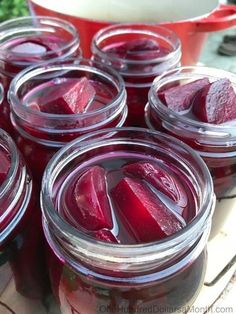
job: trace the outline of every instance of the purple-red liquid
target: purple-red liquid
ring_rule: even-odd
[[[140,154],[119,152],[100,155],[66,171],[55,192],[55,206],[61,216],[74,227],[92,237],[102,241],[124,244],[136,244],[159,240],[180,231],[195,217],[197,205],[196,196],[187,177],[165,159],[154,160],[150,157]],[[161,280],[155,279],[153,282],[151,274],[155,275],[156,269],[149,270],[150,281],[147,286],[132,280],[133,274],[117,272],[114,265],[114,271],[107,271],[105,275],[109,275],[109,282],[99,278],[99,286],[96,282],[96,275],[91,273],[96,269],[87,269],[86,264],[82,267],[80,273],[76,273],[54,255],[51,247],[49,255],[49,266],[54,293],[59,300],[62,313],[76,313],[91,314],[100,313],[105,307],[107,313],[118,313],[120,305],[128,313],[135,313],[152,307],[161,310],[169,310],[190,304],[195,298],[203,279],[203,275],[205,267],[205,251],[195,261],[191,261],[179,271]],[[120,282],[122,276],[131,279],[129,283]]]
[[[156,162],[152,160],[143,160],[143,156],[138,155],[118,154],[112,158],[108,156],[100,156],[99,160],[92,165],[86,166],[86,170],[72,172],[65,181],[58,199],[57,200],[58,210],[63,217],[74,226],[80,229],[81,227],[99,239],[103,232],[110,235],[109,241],[122,244],[139,243],[154,241],[164,238],[182,229],[187,223],[193,219],[196,214],[196,197],[190,189],[189,182],[185,182],[186,178],[180,181],[179,178],[182,174],[177,172],[167,163],[162,161]]]
[[[127,125],[132,126],[144,126],[144,108],[148,100],[148,92],[151,84],[157,74],[154,68],[163,61],[158,61],[158,58],[162,58],[171,53],[170,47],[166,47],[162,44],[159,44],[156,40],[148,39],[132,39],[132,36],[127,35],[127,40],[104,46],[102,49],[112,61],[112,66],[120,72],[124,79],[126,84],[127,94],[128,114]]]
[[[114,127],[120,124],[124,116],[124,111],[112,117],[115,108],[105,110],[113,101],[117,94],[117,90],[113,87],[104,83],[91,78],[81,77],[83,78],[60,78],[52,79],[35,87],[29,86],[29,90],[21,101],[23,105],[30,108],[31,115],[29,112],[26,124],[23,120],[20,125],[21,131],[26,132],[24,137],[19,132],[14,136],[19,147],[28,163],[33,174],[38,179],[40,179],[47,164],[53,155],[63,144],[68,142],[85,133],[102,128]],[[50,130],[46,125],[49,118],[56,114],[58,116],[50,121]],[[40,141],[48,141],[49,145],[40,144]],[[58,142],[60,145],[53,145]]]
[[[3,86],[5,95],[4,100],[0,107],[0,114],[3,119],[0,119],[0,128],[2,128],[12,135],[12,131],[13,132],[11,123],[9,118],[10,112],[10,108],[7,99],[7,94],[11,81],[15,76],[15,75],[28,66],[38,63],[47,59],[51,60],[50,59],[58,57],[61,55],[61,48],[65,46],[67,40],[55,35],[47,35],[47,36],[38,34],[37,36],[30,36],[20,37],[16,39],[11,39],[0,44],[0,82]],[[45,55],[50,53],[50,58],[48,55],[45,59]]]
[[[0,218],[1,218],[0,227],[0,232],[1,238],[5,236],[4,240],[0,242],[0,273],[1,281],[0,290],[1,292],[0,301],[5,302],[4,297],[7,289],[7,285],[11,285],[11,294],[15,291],[25,297],[36,299],[41,299],[49,289],[46,275],[47,273],[43,258],[43,237],[41,223],[41,216],[39,206],[36,199],[36,192],[29,177],[27,177],[28,182],[24,186],[20,196],[15,203],[12,199],[17,197],[17,191],[15,191],[14,182],[7,182],[11,184],[9,192],[4,194],[1,199]],[[7,150],[0,146],[0,157],[1,161],[0,170],[0,189],[10,173],[11,157]],[[18,181],[21,176],[20,172],[24,166],[20,161],[20,166],[16,174]],[[6,183],[3,188],[7,189]]]
[[[230,125],[236,118],[236,93],[230,81],[225,78],[210,82],[208,78],[203,78],[184,84],[175,83],[175,86],[168,88],[162,88],[162,90],[158,91],[157,96],[162,103],[172,110],[176,112],[180,115],[194,121],[206,123],[216,126],[225,123]],[[218,199],[234,197],[234,195],[229,196],[236,178],[236,161],[234,157],[228,158],[217,158],[210,153],[218,152],[223,153],[228,148],[217,148],[200,141],[195,138],[188,136],[187,132],[181,136],[173,131],[169,130],[168,131],[163,128],[161,119],[151,108],[149,117],[152,127],[159,130],[167,132],[171,135],[177,137],[196,150],[200,152],[207,152],[208,156],[203,157],[209,168],[213,178],[215,192]]]

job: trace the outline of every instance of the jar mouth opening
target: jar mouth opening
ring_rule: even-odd
[[[0,144],[2,144],[3,148],[9,153],[11,158],[10,163],[10,167],[8,171],[7,175],[3,183],[1,184],[0,189],[0,199],[4,197],[4,196],[8,191],[11,186],[14,179],[17,173],[17,171],[19,164],[19,155],[15,144],[9,135],[4,130],[0,129]]]
[[[166,72],[159,76],[155,78],[152,84],[151,88],[149,92],[149,104],[156,112],[160,112],[166,119],[170,118],[173,124],[177,124],[181,128],[181,124],[178,123],[181,122],[184,130],[186,125],[194,127],[198,135],[202,135],[214,141],[214,139],[221,144],[226,140],[229,139],[236,143],[236,132],[234,133],[232,132],[234,127],[236,127],[236,121],[228,122],[220,124],[212,124],[191,119],[174,111],[166,106],[158,97],[157,92],[167,84],[177,82],[188,79],[200,79],[206,77],[213,80],[222,78],[226,78],[230,79],[232,84],[236,86],[236,75],[232,73],[219,69],[215,68],[195,66],[184,66]],[[188,131],[192,131],[188,129]]]
[[[15,76],[10,85],[8,95],[9,100],[15,113],[20,114],[19,109],[33,116],[40,117],[51,120],[65,119],[68,121],[72,121],[85,118],[92,117],[97,114],[102,114],[118,106],[120,110],[120,103],[123,108],[126,104],[126,95],[125,84],[121,76],[114,70],[98,62],[82,58],[74,59],[76,58],[71,58],[64,61],[60,61],[44,62],[39,65],[29,67]],[[24,105],[18,95],[19,89],[28,81],[38,76],[45,75],[52,75],[51,79],[55,79],[54,72],[62,72],[66,71],[79,71],[77,72],[84,71],[90,74],[98,74],[100,77],[105,79],[116,88],[117,93],[113,99],[104,107],[90,112],[71,114],[55,114],[42,112],[34,110],[29,107]],[[116,109],[113,113],[116,114]]]
[[[64,235],[68,234],[71,241],[75,241],[79,239],[81,246],[87,247],[89,245],[96,251],[105,250],[107,255],[111,256],[111,249],[115,256],[119,252],[128,257],[132,258],[131,253],[137,253],[144,249],[151,254],[157,249],[167,249],[171,240],[178,244],[183,245],[188,237],[192,234],[194,228],[196,233],[196,226],[199,222],[203,225],[201,232],[203,232],[203,226],[206,221],[212,214],[212,209],[214,204],[213,189],[213,184],[208,169],[200,156],[189,147],[182,142],[172,137],[159,132],[141,128],[136,128],[128,127],[118,129],[114,128],[98,131],[82,136],[66,145],[58,152],[57,152],[49,163],[44,174],[42,182],[41,201],[41,206],[44,218],[50,226],[51,223],[55,229]],[[60,216],[53,205],[52,197],[53,183],[63,168],[67,164],[80,154],[92,149],[94,144],[104,143],[104,133],[108,136],[118,133],[127,132],[134,134],[138,132],[157,137],[160,140],[180,146],[181,150],[191,155],[199,166],[201,166],[206,186],[202,191],[202,202],[201,207],[193,220],[185,227],[178,232],[164,239],[154,242],[138,244],[120,244],[108,243],[94,239],[73,227]],[[67,154],[70,149],[74,152],[71,155]],[[199,229],[197,234],[199,237]],[[96,141],[94,139],[98,137]],[[88,142],[92,139],[92,142]]]
[[[64,43],[60,48],[56,48],[51,51],[47,51],[40,54],[42,58],[47,57],[49,58],[57,53],[64,52],[65,55],[62,55],[57,57],[53,57],[53,59],[61,59],[74,47],[78,48],[80,41],[77,31],[73,24],[56,17],[38,16],[32,17],[21,17],[9,20],[1,23],[0,30],[0,40],[1,44],[8,40],[9,35],[10,36],[23,34],[38,31],[47,31],[53,33],[53,27],[59,27],[71,34],[72,38],[68,43]],[[5,60],[8,62],[21,66],[27,66],[32,65],[33,62],[25,61],[9,61],[9,56],[21,57],[25,57],[25,53],[13,52],[5,48],[1,50],[1,45],[0,46],[0,59]],[[32,23],[32,26],[30,27],[29,23]],[[41,63],[42,61],[37,62]],[[35,64],[34,60],[33,64]]]
[[[153,24],[133,23],[121,23],[123,24],[113,25],[109,26],[102,29],[96,33],[92,40],[91,48],[94,54],[105,60],[108,59],[110,62],[115,61],[122,62],[124,59],[112,54],[103,51],[100,45],[103,41],[110,37],[116,36],[120,34],[130,34],[128,33],[140,34],[147,37],[153,37],[157,39],[161,39],[170,45],[172,49],[170,53],[165,56],[143,60],[125,59],[125,62],[130,64],[143,65],[147,65],[151,63],[159,63],[167,61],[176,58],[181,56],[181,44],[180,40],[174,32],[164,27],[157,25]],[[146,73],[142,73],[143,75]]]

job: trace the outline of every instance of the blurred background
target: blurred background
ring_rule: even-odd
[[[26,0],[0,0],[0,22],[1,22],[8,19],[20,16],[26,15],[28,14],[28,10]]]

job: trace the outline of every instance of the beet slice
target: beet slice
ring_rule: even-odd
[[[220,79],[205,86],[197,95],[194,100],[193,105],[193,112],[198,119],[204,122],[215,124],[219,124],[236,119],[236,95],[234,90],[231,84],[230,80],[225,78],[226,79]]]
[[[74,193],[73,193],[75,201],[77,208],[73,210],[71,214],[76,221],[82,226],[88,230],[94,231],[105,228],[111,229],[113,225],[112,220],[111,210],[107,193],[106,175],[106,171],[102,168],[98,166],[95,166],[88,169],[78,180],[75,185]]]
[[[159,45],[159,43],[153,40],[149,39],[140,39],[136,40],[133,40],[129,42],[126,43],[126,59],[143,60],[153,59],[156,58],[163,57],[171,52],[170,49],[167,48],[163,46]]]
[[[162,57],[170,53],[172,51],[171,50],[165,47],[160,45],[157,41],[150,39],[144,38],[140,38],[142,39],[137,39],[118,43],[112,46],[106,47],[105,51],[106,51],[115,55],[120,58],[124,59],[141,60],[145,60]]]
[[[125,177],[110,191],[114,202],[119,210],[125,218],[132,229],[141,242],[155,241],[166,237],[173,234],[183,228],[183,224],[179,220],[153,192],[144,184],[135,179]]]
[[[0,165],[0,186],[3,183],[7,176],[8,172],[10,168],[10,159],[6,152],[4,152],[1,148],[0,151],[0,162],[1,160]]]
[[[168,173],[165,169],[156,163],[148,162],[142,161],[144,162],[138,162],[127,165],[123,167],[123,170],[126,175],[130,175],[138,179],[142,179],[149,183],[156,189],[161,192],[169,198],[178,206],[176,209],[181,216],[187,208],[188,204],[188,197],[183,185],[177,177]]]
[[[89,104],[91,103],[95,96],[96,92],[92,85],[86,77],[84,77],[77,80],[69,81],[59,85],[55,85],[54,89],[48,93],[48,99],[50,100],[43,104],[39,104],[40,108],[42,112],[57,114],[76,114],[86,112]]]
[[[208,79],[209,78],[204,78],[182,85],[180,85],[166,89],[163,91],[158,92],[158,94],[157,94],[159,98],[167,107],[176,112],[178,112],[186,110],[190,108],[196,95],[196,93],[204,87],[209,85],[210,83]]]

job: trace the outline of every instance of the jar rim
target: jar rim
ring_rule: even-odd
[[[163,26],[158,25],[153,23],[120,23],[105,27],[98,31],[94,36],[91,43],[91,49],[94,55],[98,55],[102,59],[107,59],[110,61],[117,61],[121,62],[125,60],[113,54],[109,55],[101,49],[99,48],[99,44],[105,39],[110,36],[132,32],[153,36],[164,39],[167,42],[173,47],[173,51],[165,56],[145,60],[141,60],[125,59],[126,62],[130,64],[142,65],[146,65],[152,63],[159,63],[167,61],[171,59],[180,59],[181,55],[181,42],[176,33],[169,29]],[[160,32],[165,32],[168,38],[163,37]]]
[[[4,89],[2,83],[0,83],[0,105],[1,105],[4,99]]]
[[[99,62],[88,59],[82,58],[70,58],[65,61],[63,60],[61,61],[53,60],[49,62],[43,62],[39,65],[35,65],[27,68],[16,75],[14,79],[11,82],[8,93],[8,98],[14,113],[17,112],[17,107],[22,109],[29,114],[51,120],[66,119],[70,121],[73,121],[80,118],[85,118],[94,116],[94,114],[101,114],[115,107],[120,104],[122,104],[122,109],[126,104],[126,95],[125,84],[122,78],[117,71]],[[103,108],[98,109],[90,112],[71,114],[57,114],[47,113],[39,111],[34,110],[27,106],[24,106],[20,100],[17,94],[19,89],[24,83],[38,75],[59,71],[63,70],[86,70],[92,73],[98,73],[101,77],[109,79],[109,82],[115,86],[117,90],[117,95]],[[116,110],[114,113],[116,114]]]
[[[168,250],[170,241],[181,247],[185,248],[187,239],[189,242],[189,236],[199,235],[196,225],[201,223],[201,234],[204,230],[204,225],[206,221],[210,220],[213,213],[215,198],[213,194],[213,185],[209,170],[199,155],[188,146],[179,140],[163,133],[142,128],[126,127],[120,128],[112,128],[104,130],[100,130],[80,137],[67,144],[54,155],[47,166],[43,176],[41,194],[41,207],[44,219],[60,233],[64,236],[68,233],[70,241],[75,242],[79,240],[80,248],[86,248],[90,246],[92,254],[97,254],[101,257],[103,253],[105,257],[105,261],[113,262],[120,259],[116,256],[120,255],[126,258],[126,262],[131,261],[137,262],[135,259],[138,254],[143,254],[145,248],[145,253],[143,256],[143,261],[149,261],[161,250],[165,251]],[[112,134],[117,132],[144,132],[150,135],[155,136],[159,139],[170,142],[191,155],[197,163],[202,169],[206,186],[203,192],[203,203],[201,208],[195,218],[180,231],[164,239],[154,242],[138,244],[120,244],[108,243],[94,239],[73,227],[62,218],[57,212],[54,207],[51,195],[53,183],[57,175],[69,161],[73,159],[80,149],[81,154],[94,146],[95,141],[89,142],[89,138],[95,136],[99,136],[100,141],[104,142],[103,133]],[[68,149],[77,149],[71,157],[68,154]],[[96,140],[96,145],[98,145],[99,140]],[[199,238],[194,238],[195,242]]]
[[[1,197],[2,199],[9,189],[16,175],[19,164],[19,154],[16,146],[9,134],[2,129],[0,129],[0,140],[7,144],[3,147],[3,148],[7,150],[11,157],[10,163],[10,167],[6,177],[3,183],[1,184],[0,189],[0,199]]]
[[[194,78],[199,79],[205,77],[215,79],[226,78],[230,79],[232,84],[236,85],[236,74],[223,70],[217,68],[202,66],[183,66],[175,69],[170,70],[155,78],[153,82],[149,91],[148,100],[149,98],[149,104],[156,112],[160,112],[161,114],[166,120],[171,119],[173,126],[178,123],[178,127],[185,129],[185,125],[194,127],[195,129],[190,130],[188,127],[188,132],[192,132],[196,135],[203,136],[210,141],[221,146],[228,146],[227,140],[230,139],[236,146],[236,133],[232,134],[233,129],[231,124],[227,122],[222,124],[212,124],[191,119],[174,111],[169,108],[159,99],[157,95],[157,91],[166,84],[181,80],[182,79],[189,79]]]
[[[72,23],[56,17],[46,16],[28,16],[24,17],[20,17],[12,19],[6,21],[1,23],[0,28],[0,40],[4,39],[4,37],[8,36],[13,30],[10,28],[16,23],[22,23],[37,22],[37,24],[32,26],[32,30],[39,28],[38,22],[45,26],[58,27],[58,26],[71,33],[73,39],[68,42],[64,43],[62,47],[55,49],[52,51],[47,51],[42,53],[42,57],[48,56],[49,57],[53,55],[58,52],[65,51],[65,54],[52,59],[59,59],[64,58],[68,51],[69,51],[74,47],[78,48],[80,43],[79,35],[75,27]],[[13,56],[25,57],[25,54],[23,53],[8,51],[7,49],[7,54],[6,58],[3,58],[6,52],[6,48],[2,49],[0,44],[0,59],[4,59],[2,60],[9,58],[9,53]],[[32,65],[32,62],[25,61],[16,62],[17,65],[26,66]],[[18,35],[20,33],[21,25],[17,25],[17,29],[12,33],[14,34],[16,31]],[[37,62],[41,63],[42,61]]]

